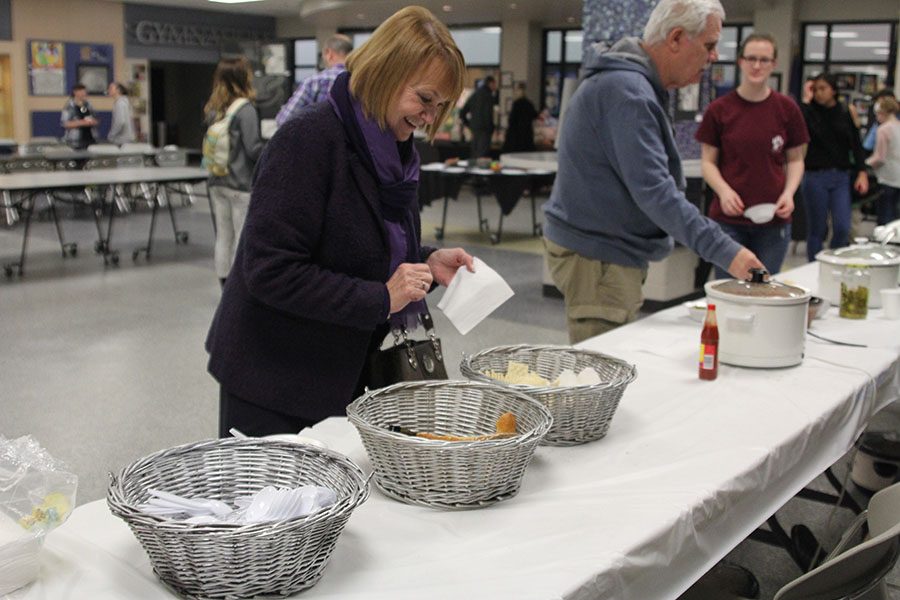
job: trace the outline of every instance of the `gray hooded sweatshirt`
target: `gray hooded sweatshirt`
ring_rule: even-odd
[[[648,262],[661,260],[672,251],[673,239],[690,248],[706,260],[727,269],[741,247],[685,198],[683,191],[685,186],[681,163],[666,110],[667,94],[652,62],[636,38],[624,38],[604,54],[595,54],[586,60],[584,80],[573,95],[566,112],[561,132],[557,175],[550,199],[545,208],[544,234],[548,239],[585,257],[630,267],[647,268]]]

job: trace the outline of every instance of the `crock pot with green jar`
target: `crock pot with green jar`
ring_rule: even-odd
[[[824,250],[815,255],[819,265],[818,294],[836,306],[841,304],[841,285],[845,270],[862,267],[868,268],[869,273],[868,300],[868,308],[881,308],[881,289],[897,288],[900,278],[900,250],[880,244],[872,243],[858,243],[844,248]]]
[[[768,273],[761,269],[753,269],[749,280],[722,279],[705,283],[706,298],[717,306],[719,335],[719,361],[729,365],[749,367],[789,367],[801,363],[804,353],[810,292],[803,288],[765,279]]]

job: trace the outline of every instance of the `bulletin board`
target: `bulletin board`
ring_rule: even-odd
[[[100,44],[46,40],[27,40],[29,83],[29,94],[35,96],[65,96],[69,94],[72,86],[79,82],[87,84],[89,94],[103,95],[114,74],[114,50],[112,44]]]

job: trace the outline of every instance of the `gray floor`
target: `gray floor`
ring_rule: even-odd
[[[176,212],[180,228],[191,232],[187,245],[176,245],[168,217],[163,213],[158,223],[152,260],[131,261],[131,248],[145,244],[150,217],[145,211],[117,220],[113,246],[122,250],[120,267],[107,266],[91,251],[96,234],[92,220],[84,216],[64,221],[66,240],[79,242],[78,256],[62,259],[53,223],[40,221],[33,224],[24,278],[0,279],[0,337],[4,342],[0,362],[0,434],[9,437],[31,434],[55,456],[68,462],[79,477],[79,504],[104,497],[107,474],[153,451],[215,435],[217,416],[217,386],[205,370],[204,338],[220,292],[212,266],[213,236],[208,208],[202,203]],[[562,301],[542,296],[540,243],[531,236],[531,215],[525,202],[505,221],[503,243],[492,247],[486,234],[477,232],[474,199],[465,193],[451,208],[445,245],[462,245],[497,269],[517,294],[468,335],[461,337],[437,309],[433,313],[444,346],[451,378],[457,376],[461,355],[499,344],[531,342],[567,343]],[[800,574],[785,552],[747,540],[727,557],[752,569],[760,581],[763,598],[770,598],[780,586]],[[849,511],[794,499],[779,514],[786,526],[803,521],[830,547],[852,516]],[[19,253],[22,226],[0,229],[0,262],[8,262]],[[423,230],[426,243],[436,244],[433,227],[440,222],[440,204],[424,209]],[[877,427],[898,429],[900,421],[895,414],[881,417]],[[495,228],[498,211],[495,203],[485,203],[485,214]],[[804,260],[802,245],[791,261]],[[430,299],[433,306],[438,302],[440,290]],[[841,478],[846,471],[840,463],[836,469]]]

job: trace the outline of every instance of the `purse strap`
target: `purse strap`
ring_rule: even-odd
[[[440,340],[437,337],[432,317],[426,306],[425,311],[419,314],[418,318],[424,327],[435,354],[435,358],[441,362],[443,360]],[[418,368],[412,341],[409,339],[408,332],[405,326],[392,330],[395,346],[404,345],[406,348],[408,361],[413,369]]]

